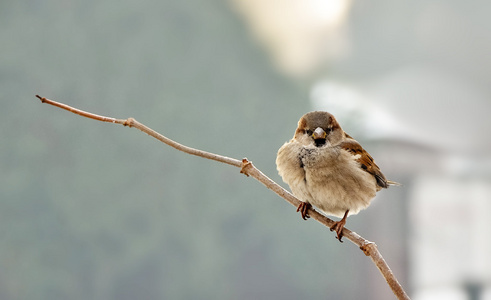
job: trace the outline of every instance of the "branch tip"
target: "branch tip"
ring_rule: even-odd
[[[40,95],[35,95],[36,97],[40,99],[42,103],[45,103],[46,102],[46,98],[44,97],[38,96]]]

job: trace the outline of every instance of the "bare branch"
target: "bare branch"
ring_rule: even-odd
[[[99,121],[113,123],[135,128],[182,152],[239,167],[241,173],[254,178],[273,191],[292,205],[296,207],[300,204],[300,200],[264,174],[245,158],[241,160],[231,158],[185,146],[166,137],[146,126],[132,118],[124,119],[117,119],[94,114],[36,95],[42,103],[46,103],[85,117]],[[378,250],[376,244],[365,239],[349,229],[343,228],[343,237],[347,238],[361,249],[365,255],[370,257],[379,270],[398,299],[410,299],[396,278],[388,265]],[[308,212],[309,216],[329,228],[334,224],[334,221],[320,213],[311,207]]]
[[[69,106],[37,95],[35,96],[40,99],[42,103],[46,103],[63,109],[67,110],[71,112],[85,117],[104,122],[108,122],[112,123],[123,124],[124,120],[120,120],[103,116],[98,115],[83,111]]]
[[[242,162],[239,160],[223,156],[200,150],[185,146],[170,139],[162,135],[132,118],[124,119],[117,119],[98,115],[74,108],[70,106],[36,95],[36,97],[40,99],[42,103],[46,103],[85,117],[99,121],[113,123],[136,128],[145,133],[178,150],[189,154],[202,157],[224,163],[238,167],[242,167]]]

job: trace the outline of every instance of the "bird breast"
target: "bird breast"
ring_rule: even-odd
[[[361,168],[360,164],[356,161],[356,157],[347,151],[338,147],[305,147],[291,142],[280,149],[277,162],[279,172],[284,181],[288,183],[294,195],[304,202],[310,203],[329,215],[342,217],[345,211],[349,209],[351,214],[355,214],[369,205],[376,193],[376,181],[374,177]],[[292,157],[295,152],[297,157]],[[292,161],[297,161],[293,165]]]
[[[340,217],[342,217],[345,211],[349,209],[351,214],[355,214],[369,205],[376,193],[376,180],[372,175],[363,170],[352,154],[342,149],[332,148],[321,148],[315,149],[311,154],[304,157],[305,182],[306,188],[309,192],[312,198],[312,204],[328,214]]]

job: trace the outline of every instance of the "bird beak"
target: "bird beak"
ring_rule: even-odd
[[[316,128],[312,135],[312,136],[314,140],[321,139],[326,139],[327,134],[326,133],[322,128],[318,127],[319,128]]]

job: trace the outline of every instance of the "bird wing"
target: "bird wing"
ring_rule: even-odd
[[[357,141],[353,139],[348,135],[346,133],[347,140],[343,141],[340,145],[341,148],[347,151],[354,156],[359,156],[355,160],[360,163],[360,167],[367,172],[375,177],[378,186],[382,188],[388,188],[388,181],[380,170],[380,169],[374,161],[370,154],[365,150],[363,148]]]

